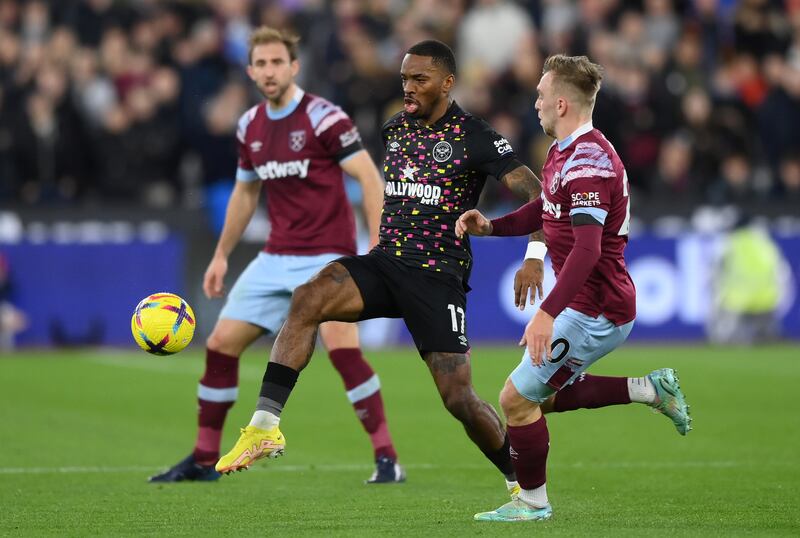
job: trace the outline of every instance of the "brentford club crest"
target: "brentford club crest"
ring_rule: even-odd
[[[296,131],[289,132],[289,146],[293,151],[298,152],[305,146],[306,140],[306,134],[305,130],[300,130]]]
[[[441,163],[447,161],[452,155],[453,151],[452,147],[448,142],[444,141],[440,141],[434,146],[433,151],[433,156],[435,161]]]

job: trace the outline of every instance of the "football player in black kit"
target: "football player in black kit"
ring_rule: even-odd
[[[379,245],[366,255],[343,257],[329,264],[294,293],[288,318],[276,339],[263,381],[256,412],[264,428],[247,426],[234,448],[217,463],[216,470],[227,473],[247,468],[257,459],[280,456],[286,443],[279,429],[279,416],[302,369],[309,363],[320,323],[334,320],[351,322],[379,317],[403,318],[449,412],[463,424],[468,436],[504,475],[511,495],[518,491],[503,425],[493,407],[478,398],[472,385],[469,346],[465,330],[467,282],[472,262],[469,240],[455,235],[455,223],[460,214],[475,206],[487,177],[494,176],[525,201],[537,199],[541,190],[536,175],[518,161],[509,143],[485,122],[463,110],[449,95],[455,83],[456,65],[452,49],[439,41],[423,41],[410,48],[402,61],[401,74],[405,107],[383,126],[385,192]],[[530,289],[532,303],[537,290],[542,296],[543,262],[539,259],[526,259],[515,280],[516,305],[524,305]]]

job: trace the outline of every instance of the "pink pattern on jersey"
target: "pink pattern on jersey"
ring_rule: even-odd
[[[340,121],[345,120],[349,120],[348,115],[341,110],[333,114],[326,116],[320,124],[315,130],[315,135],[319,136],[331,127]]]

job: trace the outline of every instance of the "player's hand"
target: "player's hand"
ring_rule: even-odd
[[[514,283],[515,305],[521,310],[525,309],[528,296],[530,292],[530,304],[535,305],[537,289],[539,299],[543,300],[543,291],[544,265],[542,260],[534,259],[527,259],[523,261],[522,267],[516,273],[514,279]]]
[[[475,209],[471,209],[460,216],[456,222],[455,231],[457,237],[462,238],[467,234],[479,236],[486,236],[491,234],[493,228],[491,222],[479,211]]]
[[[519,344],[521,346],[526,346],[534,366],[540,366],[545,355],[549,360],[551,357],[551,344],[554,318],[539,308],[536,314],[529,322],[526,326],[523,336]]]
[[[205,273],[203,281],[203,290],[207,298],[218,298],[223,296],[224,286],[223,281],[228,268],[227,258],[220,256],[214,256],[211,261]]]

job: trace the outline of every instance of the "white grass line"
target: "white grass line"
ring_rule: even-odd
[[[729,468],[753,465],[765,465],[762,463],[734,461],[700,461],[646,462],[577,462],[570,464],[552,464],[553,468],[579,469],[584,468],[607,469],[671,469],[694,468]],[[157,472],[163,468],[143,466],[65,466],[63,467],[0,467],[0,475],[27,474],[85,474],[140,473]],[[284,472],[303,472],[307,471],[324,472],[342,472],[371,470],[375,466],[368,464],[333,464],[311,465],[287,465],[276,463],[269,465],[256,465],[251,469],[257,471]],[[455,465],[424,463],[410,463],[403,466],[409,470],[473,470],[490,469],[490,464]]]

